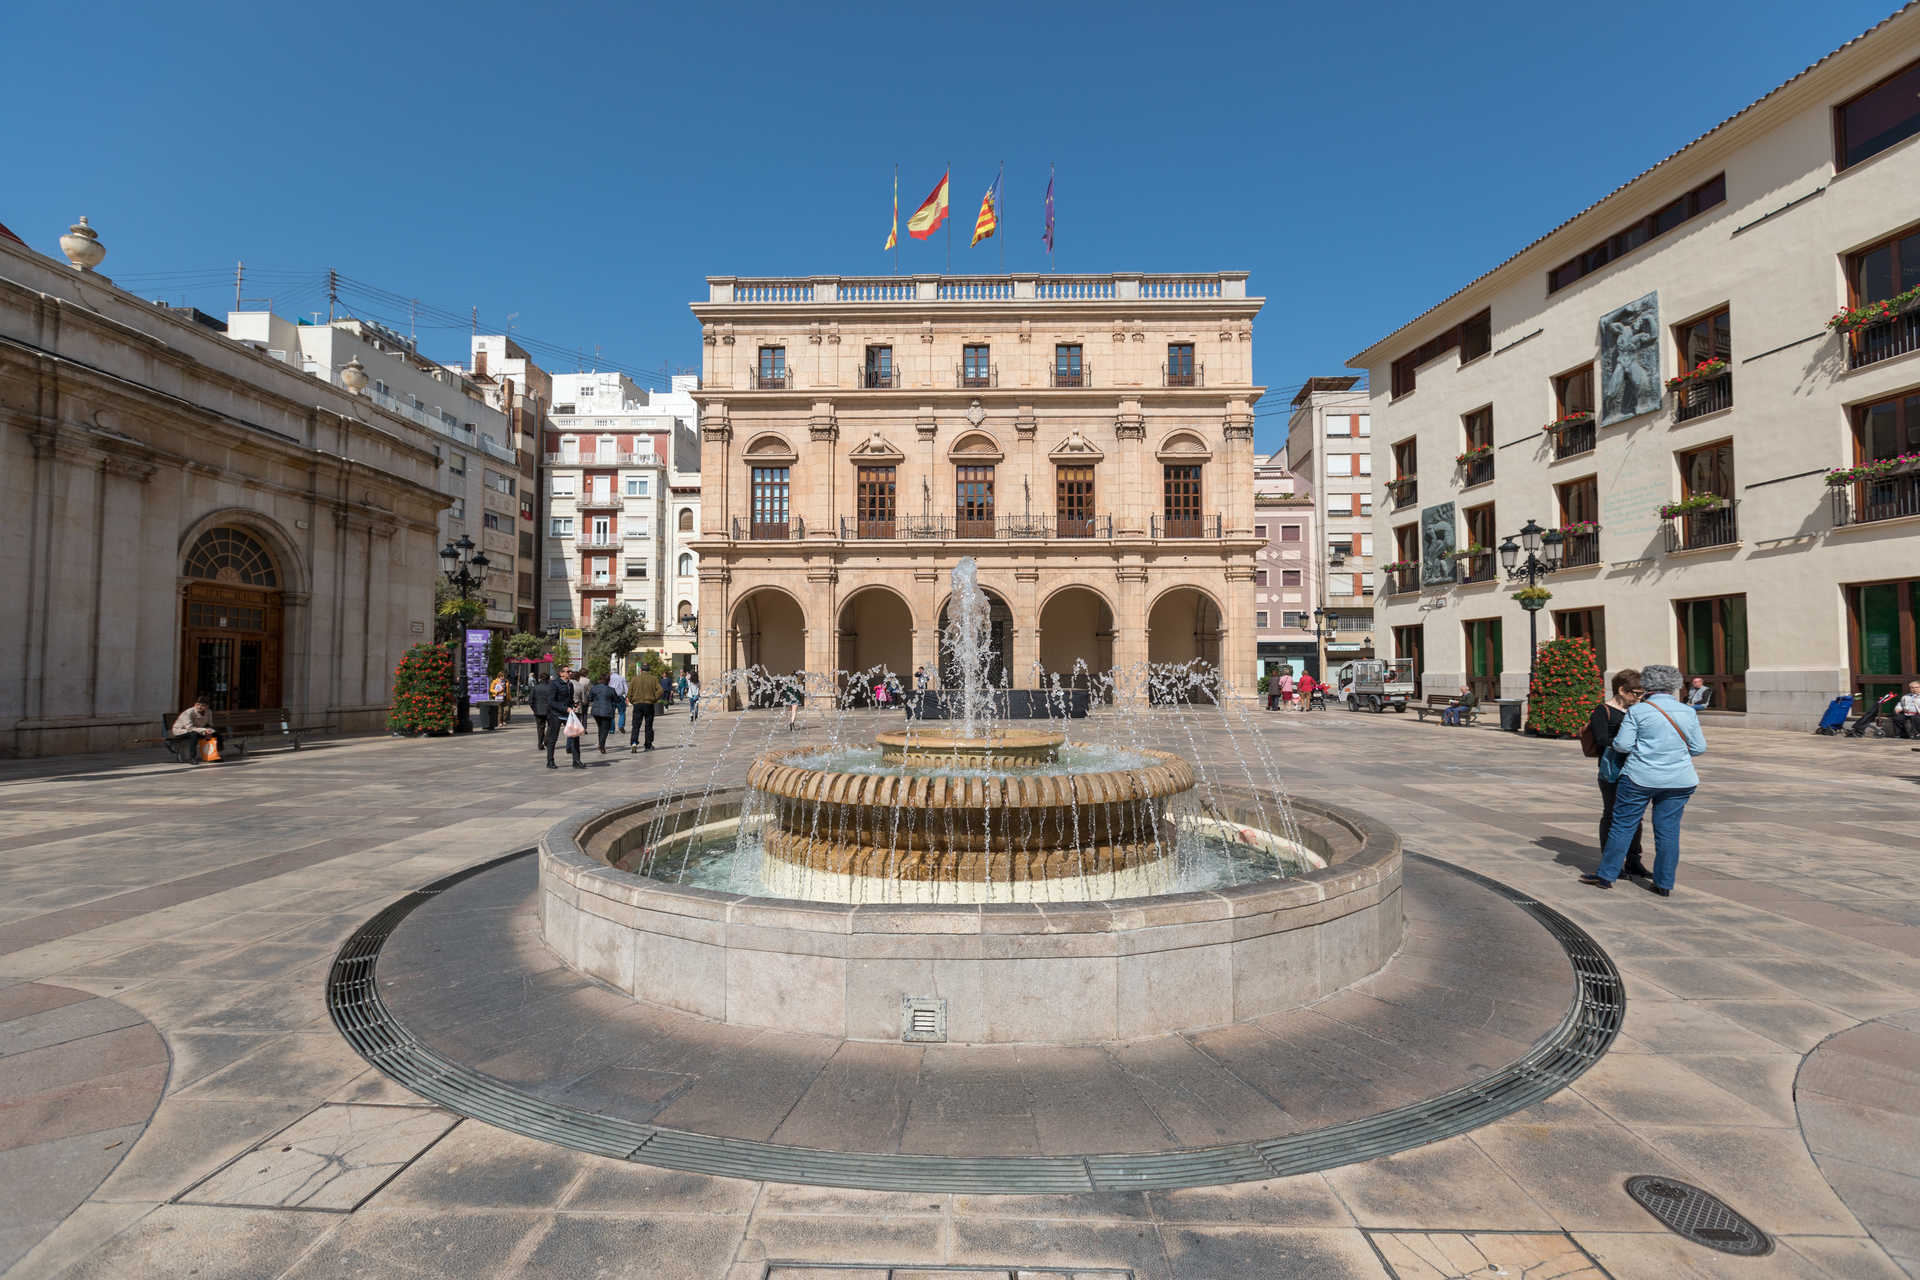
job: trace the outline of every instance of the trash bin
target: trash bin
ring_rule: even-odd
[[[1518,733],[1522,731],[1525,703],[1524,699],[1498,700],[1501,730]]]
[[[474,704],[473,709],[480,722],[479,726],[487,731],[494,731],[499,725],[500,703],[492,701],[484,703]]]

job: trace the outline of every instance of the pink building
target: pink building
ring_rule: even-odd
[[[1282,666],[1290,666],[1296,674],[1318,668],[1311,614],[1316,596],[1317,556],[1315,506],[1309,487],[1288,469],[1284,447],[1254,466],[1254,535],[1261,541],[1253,577],[1255,631],[1258,675],[1277,674]]]

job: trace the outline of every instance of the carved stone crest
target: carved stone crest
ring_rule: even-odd
[[[985,420],[986,413],[977,397],[970,404],[965,413],[966,418],[970,425],[977,427]]]

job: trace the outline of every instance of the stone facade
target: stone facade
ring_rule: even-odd
[[[709,298],[693,305],[704,339],[699,628],[703,663],[713,669],[761,664],[776,672],[937,671],[939,627],[953,564],[970,554],[994,603],[995,642],[1013,687],[1035,687],[1041,675],[1203,657],[1239,686],[1254,680],[1253,404],[1251,327],[1263,300],[1248,295],[1244,271],[1180,277],[1132,275],[746,279],[711,277]]]
[[[1609,668],[1667,662],[1708,680],[1720,723],[1810,729],[1834,695],[1865,686],[1878,695],[1920,672],[1920,472],[1897,456],[1920,451],[1920,310],[1911,309],[1846,336],[1827,327],[1838,309],[1896,297],[1920,284],[1920,98],[1915,97],[1920,8],[1907,7],[1352,359],[1372,372],[1374,527],[1381,554],[1399,561],[1478,542],[1492,550],[1528,523],[1571,528],[1538,633],[1591,635]],[[1378,604],[1379,629],[1397,657],[1419,657],[1427,689],[1525,695],[1529,622],[1493,555],[1435,574],[1399,573]],[[1888,474],[1873,482],[1828,485],[1827,471],[1881,459]],[[1673,389],[1665,384],[1712,358],[1725,362]],[[1662,509],[1686,499],[1697,509],[1669,517]]]
[[[394,664],[409,645],[430,638],[439,492],[434,442],[424,428],[118,289],[98,274],[78,272],[0,236],[0,498],[13,514],[0,547],[0,598],[6,599],[10,677],[0,684],[0,754],[32,756],[105,749],[160,737],[162,723],[191,699],[204,672],[231,694],[293,709],[296,723],[329,723],[347,731],[384,726]]]

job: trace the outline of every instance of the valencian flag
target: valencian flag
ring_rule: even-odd
[[[949,210],[949,172],[945,173],[937,186],[908,221],[909,235],[923,240],[927,239],[939,228],[946,218]]]
[[[979,211],[970,247],[975,246],[982,240],[993,236],[997,228],[997,207],[1004,168],[986,190]]]
[[[896,166],[896,172],[894,176],[893,209],[892,223],[888,239],[882,252],[894,250],[897,243],[897,235],[899,222],[898,215],[898,174]]]
[[[1045,198],[1045,223],[1043,238],[1047,251],[1051,255],[1054,250],[1054,227],[1055,223],[1054,202],[1054,179],[1052,166],[1050,166],[1049,181]]]

